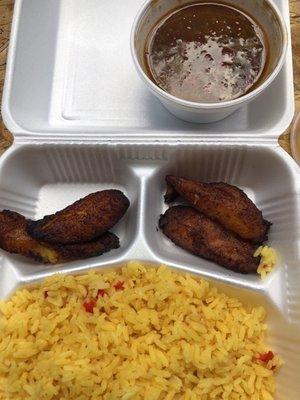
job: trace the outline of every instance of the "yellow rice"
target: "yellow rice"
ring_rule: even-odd
[[[183,275],[165,267],[149,268],[138,262],[132,262],[119,271],[101,273],[93,271],[83,275],[75,276],[56,274],[46,279],[37,287],[20,289],[8,301],[0,303],[0,399],[40,399],[70,400],[101,399],[109,400],[120,399],[163,400],[180,399],[231,399],[272,400],[275,388],[274,374],[281,364],[277,356],[267,363],[259,360],[259,355],[270,350],[265,343],[266,326],[264,322],[265,312],[262,307],[247,308],[237,299],[227,296],[203,279],[196,279],[188,274]],[[96,297],[98,289],[105,289],[108,294],[98,299],[92,313],[86,311],[84,303]],[[113,286],[119,281],[124,282],[124,290],[118,290]]]
[[[267,276],[274,268],[277,263],[277,255],[275,249],[268,246],[260,246],[256,251],[254,254],[254,258],[260,256],[261,258],[260,263],[258,267],[257,272],[261,277],[264,280]]]

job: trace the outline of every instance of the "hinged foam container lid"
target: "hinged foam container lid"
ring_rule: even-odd
[[[7,127],[15,136],[16,141],[134,141],[140,139],[151,141],[222,141],[268,143],[275,142],[277,138],[290,124],[294,111],[293,81],[291,48],[290,43],[286,62],[280,74],[264,94],[223,121],[210,124],[193,124],[181,121],[169,114],[157,99],[144,87],[134,68],[130,52],[130,32],[133,20],[144,0],[88,0],[48,0],[44,2],[37,0],[16,0],[12,29],[2,109],[3,118]],[[289,29],[289,0],[274,0],[283,14]]]

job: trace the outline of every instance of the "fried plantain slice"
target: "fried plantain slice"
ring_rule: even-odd
[[[171,202],[175,201],[178,196],[178,194],[175,190],[173,186],[167,182],[166,192],[164,196],[164,199],[166,204],[173,203]]]
[[[64,262],[79,259],[84,259],[92,257],[99,256],[113,249],[116,249],[120,247],[119,238],[114,234],[110,232],[106,232],[100,236],[100,237],[88,242],[75,244],[63,244],[65,245],[57,244],[52,244],[53,248],[58,252],[59,256],[59,262]]]
[[[40,242],[30,236],[26,231],[27,221],[25,217],[18,213],[7,210],[0,212],[0,248],[11,253],[20,254],[32,258],[37,261],[47,264],[53,264],[65,262],[77,259],[87,258],[100,255],[111,250],[119,247],[119,239],[114,234],[107,232],[97,239],[91,242],[72,245],[53,245]]]
[[[224,229],[221,225],[195,210],[194,208],[185,206],[175,206],[170,208],[160,217],[159,226],[163,233],[177,245],[186,250],[196,255],[212,261],[228,269],[243,273],[247,273],[256,272],[259,264],[259,257],[255,258],[253,255],[257,247],[236,237],[228,231]]]
[[[47,216],[40,220],[30,222],[27,229],[29,234],[36,239],[49,243],[71,244],[91,241],[110,229],[123,217],[129,206],[129,201],[125,195],[119,190],[105,190],[90,194],[55,214]]]
[[[241,238],[255,243],[260,244],[268,239],[268,232],[271,224],[263,218],[262,213],[248,197],[243,191],[236,187],[222,182],[216,183],[205,183],[176,176],[168,175],[166,178],[167,184],[172,185],[177,192],[190,203],[193,207],[207,216],[217,221],[227,229],[233,232]]]

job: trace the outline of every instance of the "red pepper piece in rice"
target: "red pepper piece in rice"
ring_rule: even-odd
[[[97,303],[95,300],[91,300],[89,301],[84,302],[84,304],[83,304],[85,308],[86,312],[93,313],[94,306],[95,308]]]
[[[268,353],[260,354],[259,359],[261,361],[265,363],[267,363],[274,358],[274,353],[271,351],[266,352]]]
[[[99,289],[96,296],[97,300],[99,297],[104,297],[105,295],[109,295],[108,294],[105,289]]]
[[[117,282],[117,283],[113,285],[116,290],[124,290],[124,282],[120,281]]]

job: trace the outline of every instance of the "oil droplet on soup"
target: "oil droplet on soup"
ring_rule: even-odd
[[[226,5],[215,3],[199,3],[175,10],[155,26],[149,37],[145,50],[146,61],[149,76],[160,88],[181,99],[197,102],[219,102],[231,100],[240,97],[248,92],[258,84],[266,64],[266,53],[267,47],[264,33],[254,20],[241,11]]]

